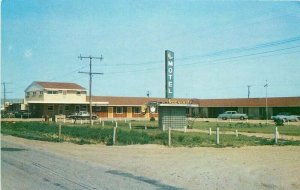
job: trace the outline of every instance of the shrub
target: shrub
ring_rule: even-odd
[[[107,145],[113,145],[113,137],[110,135],[106,136],[104,138],[104,143]]]
[[[283,119],[281,119],[277,118],[276,120],[275,118],[275,122],[276,126],[283,126],[284,124],[284,123]]]

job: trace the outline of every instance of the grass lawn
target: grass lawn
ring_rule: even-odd
[[[60,140],[58,137],[58,125],[53,123],[37,122],[1,122],[1,133],[3,134],[38,140],[59,142],[60,141],[66,141],[80,144],[101,143],[109,145],[112,145],[113,135],[113,128],[116,124],[111,122],[106,122],[104,127],[98,123],[92,127],[85,125],[74,125],[70,124],[66,125],[62,125],[62,136]],[[246,146],[269,145],[274,145],[274,140],[256,137],[251,137],[240,135],[236,138],[235,135],[226,135],[224,134],[220,135],[220,144],[216,146],[214,134],[210,136],[206,133],[185,133],[178,131],[172,131],[172,146],[203,147],[235,147]],[[145,131],[144,122],[132,122],[132,130],[129,129],[129,123],[119,122],[117,132],[117,145],[144,144],[155,144],[168,145],[168,133],[160,130],[157,126],[157,122],[147,122],[147,129]],[[279,141],[277,145],[300,145],[300,141]],[[213,126],[210,122],[206,129]],[[200,122],[197,128],[202,126]]]
[[[276,125],[256,124],[244,123],[240,123],[218,122],[220,123],[215,122],[211,122],[197,121],[198,122],[194,122],[193,127],[194,129],[209,130],[210,127],[212,130],[216,130],[218,126],[220,131],[230,131],[234,132],[237,128],[239,132],[260,133],[266,133],[273,134],[275,130]],[[293,125],[291,124],[292,125],[277,126],[280,134],[298,136],[300,136],[300,126]]]

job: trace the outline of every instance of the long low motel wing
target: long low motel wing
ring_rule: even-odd
[[[223,99],[190,99],[180,98],[168,99],[164,98],[132,97],[98,96],[92,96],[92,108],[93,112],[102,118],[143,118],[158,117],[157,110],[152,113],[142,114],[144,107],[150,102],[158,102],[162,104],[181,104],[194,105],[192,106],[187,106],[186,113],[191,116],[210,117],[217,117],[218,114],[231,110],[247,114],[253,118],[264,118],[265,116],[266,103],[265,98],[253,98]],[[42,117],[46,115],[51,116],[59,114],[67,115],[74,112],[85,111],[89,111],[89,97],[85,88],[77,84],[73,83],[49,82],[41,82],[35,81],[26,88],[25,93],[25,101],[28,106],[28,108],[34,117]],[[281,112],[289,112],[293,114],[300,114],[300,97],[280,97],[278,98],[268,98],[268,110],[269,116]]]

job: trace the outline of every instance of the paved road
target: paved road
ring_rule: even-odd
[[[148,190],[153,189],[169,189],[171,190],[180,189],[169,185],[163,184],[158,181],[147,178],[146,177],[138,176],[122,171],[116,170],[107,166],[102,165],[82,160],[77,160],[67,156],[51,153],[41,149],[37,149],[33,147],[29,147],[11,142],[1,140],[2,144],[1,151],[1,173],[2,177],[1,182],[2,190],[20,189],[24,190],[28,189],[32,190],[49,189],[82,189],[86,190],[107,189],[131,189],[129,190],[138,189]]]

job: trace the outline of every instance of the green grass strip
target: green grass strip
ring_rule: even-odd
[[[102,143],[108,145],[113,145],[113,124],[103,127],[100,125],[95,125],[91,127],[88,125],[62,125],[62,135],[60,140],[58,137],[58,125],[56,124],[41,122],[2,122],[1,131],[2,134],[15,136],[30,139],[46,141],[58,142],[62,141],[71,142],[78,144],[89,144]],[[233,147],[250,146],[271,145],[275,145],[274,139],[269,139],[257,137],[252,137],[241,135],[237,137],[234,135],[230,135],[220,134],[220,145],[215,145],[215,135],[209,135],[205,133],[185,133],[178,131],[172,131],[172,146],[179,147],[177,146],[192,147]],[[117,130],[117,145],[146,144],[153,144],[168,145],[168,133],[162,131],[155,126],[149,126],[147,130],[144,129],[144,125],[137,124],[133,125],[132,130],[128,129],[127,124],[120,124]],[[278,140],[277,145],[300,145],[300,141],[288,141]]]

